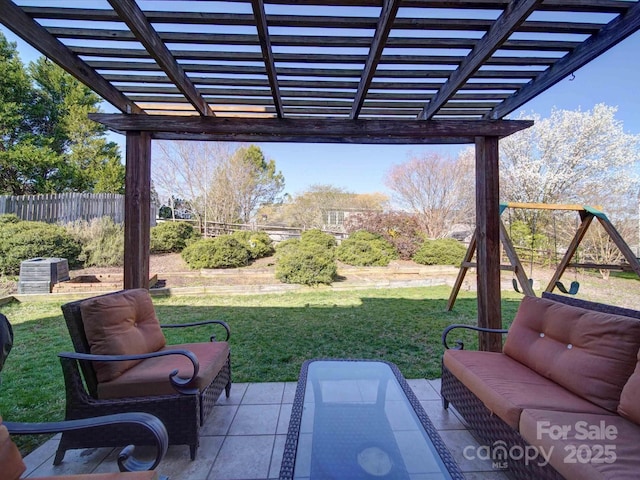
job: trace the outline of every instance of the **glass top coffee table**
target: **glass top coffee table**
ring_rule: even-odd
[[[280,480],[301,479],[321,480],[410,479],[464,479],[463,475],[411,389],[397,367],[389,362],[361,360],[323,360],[307,360],[302,367],[296,391],[280,474]]]

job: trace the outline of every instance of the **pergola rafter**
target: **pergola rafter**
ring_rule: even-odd
[[[383,6],[370,47],[369,54],[362,71],[360,83],[357,90],[350,115],[351,120],[357,119],[360,113],[380,59],[399,7],[400,0],[384,0]]]
[[[252,6],[260,40],[260,44],[271,91],[276,113],[278,118],[283,118],[283,105],[278,82],[278,78],[270,38],[264,4],[263,0],[251,0]]]
[[[501,45],[526,19],[535,8],[543,0],[520,0],[511,4],[490,27],[488,31],[451,75],[447,81],[434,97],[430,101],[419,115],[419,119],[430,120],[448,100],[484,63]],[[500,75],[505,77],[507,73]]]
[[[207,103],[180,66],[173,57],[171,53],[149,22],[142,11],[134,0],[108,0],[114,10],[130,29],[132,34],[138,39],[157,63],[160,70],[164,71],[185,97],[201,115],[210,116],[215,115]]]
[[[640,29],[640,3],[635,3],[625,14],[618,17],[604,27],[596,34],[590,37],[572,52],[556,62],[515,94],[497,106],[488,114],[486,118],[502,118],[557,83],[568,75],[585,65],[610,48]]]

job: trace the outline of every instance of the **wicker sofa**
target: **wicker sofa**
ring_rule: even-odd
[[[511,478],[528,479],[613,479],[638,478],[640,463],[640,312],[553,294],[544,294],[542,298],[524,297],[508,333],[502,353],[470,351],[460,342],[450,349],[446,340],[449,332],[459,328],[507,333],[507,330],[491,330],[454,324],[443,332],[444,354],[442,364],[442,396],[444,409],[451,403],[467,422],[472,432],[486,449],[482,451],[466,450],[464,456],[490,458],[494,468],[504,470]]]

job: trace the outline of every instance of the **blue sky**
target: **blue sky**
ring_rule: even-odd
[[[423,152],[437,152],[454,155],[465,146],[421,146],[326,144],[294,144],[266,143],[260,145],[268,158],[273,158],[286,179],[286,192],[292,194],[300,193],[313,184],[330,184],[357,193],[380,192],[390,194],[384,185],[385,174],[392,165],[404,162],[414,155],[419,155]],[[640,31],[633,35],[586,66],[576,72],[573,80],[565,79],[511,115],[517,116],[520,111],[536,113],[543,117],[548,116],[553,107],[570,110],[580,109],[589,111],[595,104],[602,103],[618,107],[617,119],[623,122],[625,131],[640,135],[640,94],[638,90],[638,53],[640,49]],[[35,59],[40,54],[16,37],[13,33],[0,26],[0,30],[11,42],[17,42],[22,61],[26,63]],[[124,136],[113,134],[110,138],[119,143],[124,155]],[[106,104],[104,110],[110,112],[115,110]]]

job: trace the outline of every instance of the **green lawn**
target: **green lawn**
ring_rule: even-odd
[[[379,358],[394,362],[407,378],[437,378],[439,374],[442,351],[440,336],[443,329],[450,323],[476,323],[476,297],[465,293],[459,294],[454,311],[446,312],[446,304],[450,289],[446,287],[429,287],[380,290],[330,291],[325,289],[304,293],[284,293],[269,295],[223,295],[154,297],[158,317],[162,323],[175,323],[214,319],[223,319],[231,325],[232,373],[234,382],[296,381],[302,361],[318,357]],[[15,334],[14,347],[2,373],[2,384],[0,388],[0,415],[9,421],[52,421],[64,419],[64,385],[57,352],[73,350],[58,302],[12,303],[0,307],[13,325]],[[205,327],[184,333],[173,330],[165,331],[168,343],[176,343],[207,340],[209,332]],[[503,317],[507,325],[513,317],[521,297],[514,294],[503,302]],[[465,343],[472,349],[476,343],[476,334],[467,334]],[[37,440],[22,444],[23,450],[28,450]]]

